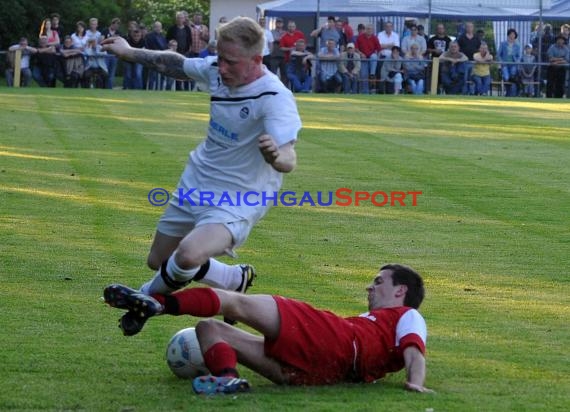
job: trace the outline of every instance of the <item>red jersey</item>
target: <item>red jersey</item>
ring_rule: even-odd
[[[368,58],[374,53],[380,52],[381,46],[377,36],[372,34],[371,36],[367,36],[364,32],[357,36],[356,45],[356,49],[362,53]]]
[[[297,40],[301,39],[305,40],[305,36],[304,36],[303,32],[299,31],[300,30],[296,30],[292,33],[288,31],[283,34],[281,38],[279,43],[279,47],[291,48],[292,46],[294,49]],[[285,62],[289,62],[290,51],[286,51],[284,54]]]
[[[387,373],[398,371],[404,367],[403,351],[406,347],[414,345],[424,354],[427,333],[425,323],[419,312],[409,307],[401,307],[375,310],[357,317],[343,318],[330,312],[316,309],[306,303],[275,296],[281,320],[280,334],[276,340],[265,340],[265,353],[280,362],[283,370],[292,385],[317,385],[359,381],[369,382],[382,377]]]

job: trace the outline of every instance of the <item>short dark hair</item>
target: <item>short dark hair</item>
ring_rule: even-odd
[[[513,28],[509,28],[507,32],[507,36],[508,36],[512,33],[514,33],[515,34],[515,38],[518,38],[518,34],[516,30]]]
[[[392,281],[394,285],[406,285],[408,289],[404,301],[404,305],[413,308],[418,309],[422,302],[425,296],[425,291],[423,281],[420,275],[413,269],[407,266],[399,264],[389,264],[382,266],[380,270],[392,270]]]

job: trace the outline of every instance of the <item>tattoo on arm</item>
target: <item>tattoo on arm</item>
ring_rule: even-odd
[[[169,77],[185,80],[188,78],[183,69],[183,65],[185,57],[177,53],[169,51],[158,51],[142,49],[137,49],[133,54],[133,61],[141,64],[151,69],[164,74]]]

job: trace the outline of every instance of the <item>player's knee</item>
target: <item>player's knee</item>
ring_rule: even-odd
[[[223,331],[228,325],[218,320],[214,319],[206,319],[198,322],[195,327],[196,334],[201,347],[206,348],[210,346],[217,341],[223,338]]]
[[[175,260],[177,265],[182,268],[191,268],[200,266],[207,262],[210,256],[198,247],[188,247],[181,244],[179,248],[175,251]]]

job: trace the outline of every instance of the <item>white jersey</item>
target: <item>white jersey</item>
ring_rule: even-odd
[[[258,137],[263,134],[271,135],[279,147],[297,139],[297,134],[302,126],[293,95],[274,74],[264,67],[264,75],[250,84],[234,88],[229,88],[223,84],[219,75],[216,56],[211,56],[204,59],[185,59],[184,70],[189,77],[208,85],[211,96],[210,118],[206,139],[190,153],[189,161],[179,183],[179,188],[196,189],[190,196],[198,206],[200,213],[204,211],[203,206],[223,209],[239,219],[256,220],[263,216],[272,202],[260,202],[259,206],[248,205],[239,201],[237,192],[243,194],[249,191],[271,194],[280,190],[282,183],[282,174],[266,163],[258,147]],[[197,207],[184,199],[175,191],[172,201],[179,207],[182,203],[184,208]],[[198,192],[210,192],[214,194],[213,201],[214,205],[204,204]],[[228,202],[228,196],[234,200]],[[260,195],[256,200],[262,200]]]

